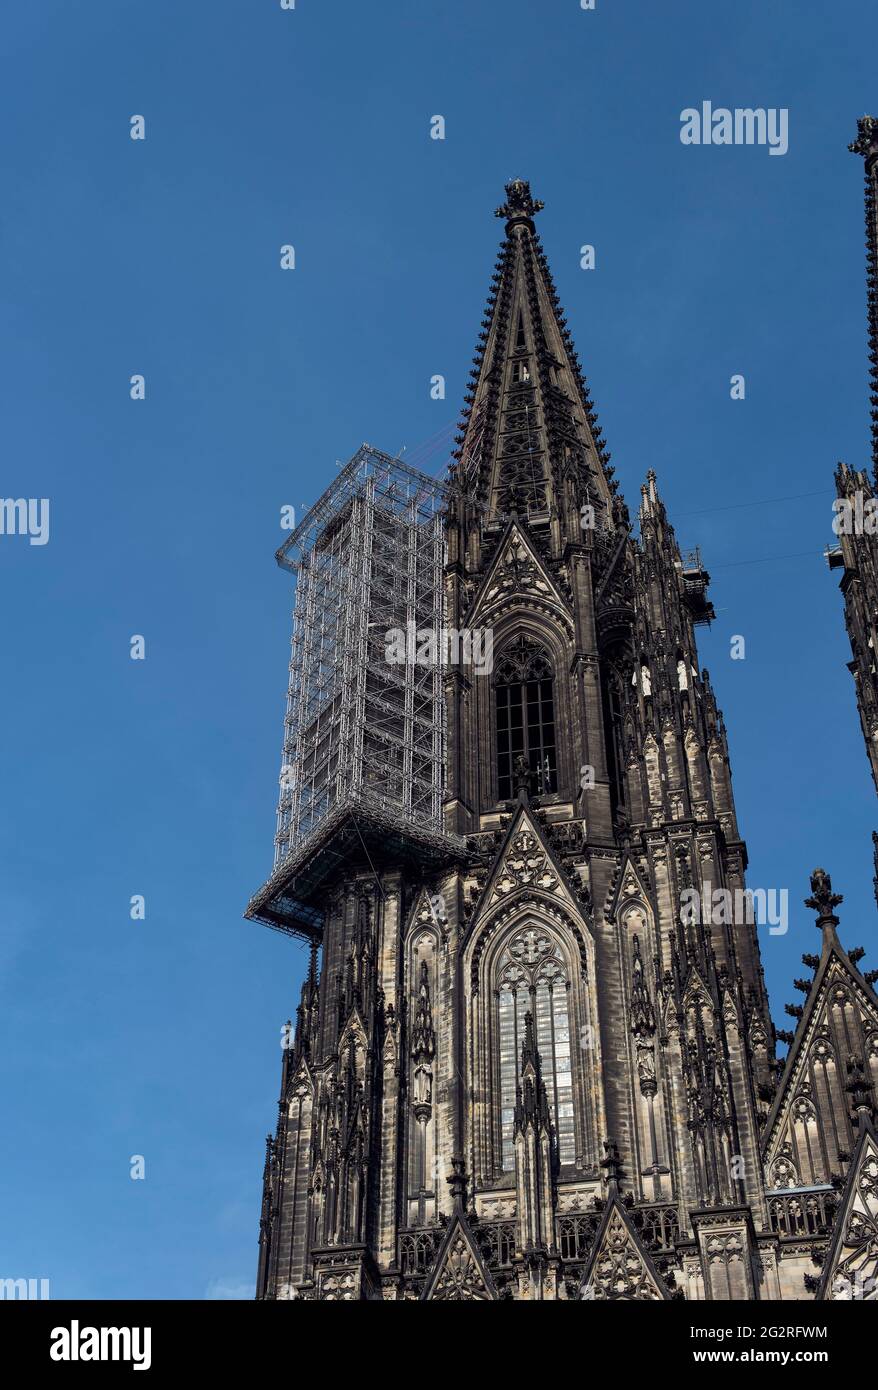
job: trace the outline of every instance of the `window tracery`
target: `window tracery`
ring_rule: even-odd
[[[511,1170],[514,1165],[514,1115],[526,1014],[529,1010],[533,1015],[539,1053],[561,1164],[575,1161],[573,1088],[568,990],[570,978],[561,948],[552,935],[538,924],[530,924],[512,935],[497,961],[496,988],[499,1026],[500,1118],[503,1170]]]
[[[498,792],[499,800],[510,800],[515,790],[517,761],[524,756],[533,779],[532,788],[542,794],[557,790],[553,668],[545,650],[523,634],[504,648],[495,666],[495,692]]]

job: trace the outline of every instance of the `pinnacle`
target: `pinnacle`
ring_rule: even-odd
[[[517,222],[528,221],[545,206],[541,200],[532,199],[529,181],[518,178],[509,181],[505,186],[506,202],[495,210],[495,216],[507,218],[507,230]]]
[[[843,901],[843,896],[833,892],[830,875],[823,869],[818,867],[813,872],[810,879],[811,889],[811,896],[805,900],[805,905],[818,913],[816,925],[824,934],[824,942],[834,937],[839,920],[832,910]]]

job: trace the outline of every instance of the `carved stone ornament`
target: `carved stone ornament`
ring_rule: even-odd
[[[550,893],[557,888],[558,879],[551,867],[547,855],[537,839],[528,829],[522,829],[513,838],[510,850],[504,861],[502,870],[495,884],[495,895],[504,896],[516,890],[534,887]]]

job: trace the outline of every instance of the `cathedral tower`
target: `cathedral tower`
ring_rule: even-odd
[[[865,179],[865,237],[867,272],[867,319],[871,420],[871,474],[839,463],[835,476],[837,499],[833,527],[840,541],[826,552],[830,567],[843,570],[839,586],[844,597],[846,626],[853,656],[849,664],[854,680],[857,706],[873,779],[878,790],[878,596],[878,390],[878,120],[867,115],[859,120],[857,139],[848,147],[863,158]]]
[[[266,1149],[258,1289],[260,1299],[803,1298],[814,1244],[826,1246],[835,1206],[831,1179],[859,1142],[860,1164],[871,1162],[871,1045],[878,1032],[875,994],[837,942],[829,878],[812,884],[825,945],[781,1086],[735,807],[726,734],[707,671],[699,669],[696,630],[713,616],[699,554],[681,555],[653,471],[646,473],[634,535],[535,226],[540,203],[515,179],[498,214],[505,229],[482,323],[454,464],[442,485],[364,446],[278,555],[299,576],[275,872],[249,905],[248,916],[311,942],[311,964],[284,1057],[278,1126]],[[833,1061],[832,1090],[818,1083],[801,1129],[802,1078],[824,1042]],[[853,1120],[845,1084],[854,1085],[860,1119]],[[833,1016],[840,989],[853,1012]],[[844,1073],[848,1042],[860,1069]]]

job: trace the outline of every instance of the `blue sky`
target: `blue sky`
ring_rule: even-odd
[[[241,918],[246,901],[270,870],[292,592],[273,562],[282,505],[312,503],[363,439],[433,471],[443,464],[442,433],[456,421],[501,228],[492,216],[510,176],[526,177],[546,204],[539,226],[627,500],[635,508],[646,469],[654,467],[682,544],[701,544],[719,617],[699,644],[729,726],[736,799],[754,886],[790,889],[791,931],[762,943],[776,1021],[817,935],[802,903],[814,865],[825,865],[843,895],[842,938],[876,962],[870,831],[878,819],[856,716],[837,580],[824,566],[835,460],[868,461],[861,161],[845,151],[858,115],[878,107],[869,6],[599,0],[591,13],[572,0],[301,1],[289,12],[274,0],[45,0],[7,13],[2,36],[2,495],[50,498],[50,544],[2,538],[5,642],[0,870],[1,1276],[50,1278],[53,1297],[247,1297],[253,1290],[264,1134],[275,1122],[282,1023],[297,1005],[303,948]],[[790,152],[681,145],[680,111],[698,103],[789,108]],[[730,401],[729,377],[746,375],[746,401]],[[296,271],[278,269],[282,244],[296,245]],[[597,269],[579,270],[581,244],[596,246]],[[145,635],[146,661],[129,660],[131,634]],[[448,399],[430,400],[432,374],[446,375]],[[130,896],[146,896],[146,920],[129,920]],[[132,374],[145,374],[146,400],[129,400]],[[131,115],[146,116],[146,140],[130,141]],[[746,660],[729,659],[731,635],[746,636]],[[145,1156],[146,1180],[130,1180],[130,1155]],[[446,140],[428,138],[432,115],[445,115]]]

